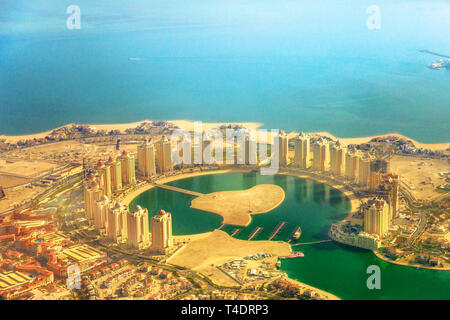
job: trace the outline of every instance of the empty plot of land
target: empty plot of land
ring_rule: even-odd
[[[269,184],[261,184],[246,190],[236,191],[226,191],[210,193],[196,198],[191,202],[191,207],[200,210],[215,213],[223,217],[223,223],[242,226],[247,226],[251,221],[251,215],[265,213],[271,211],[282,203],[285,197],[284,191],[280,186]]]
[[[0,199],[0,212],[10,209],[14,207],[14,205],[18,205],[25,201],[31,199],[41,193],[45,188],[35,186],[33,187],[20,187],[14,190],[10,189],[9,190],[5,190],[6,198]]]
[[[0,174],[4,174],[10,176],[14,176],[20,178],[29,178],[34,177],[38,175],[47,171],[50,171],[58,167],[59,165],[52,163],[44,161],[32,161],[22,160],[14,161],[0,160]]]
[[[7,188],[7,187],[16,186],[24,183],[30,180],[30,179],[25,178],[21,177],[17,177],[7,174],[0,174],[0,186]]]
[[[193,241],[188,244],[182,250],[167,261],[172,264],[195,270],[207,275],[217,284],[233,286],[237,283],[220,271],[216,266],[232,260],[261,252],[273,254],[277,256],[283,256],[288,255],[292,252],[290,246],[287,242],[269,241],[252,241],[240,240],[233,238],[223,231],[219,230],[215,230],[205,237]]]
[[[403,182],[416,199],[421,200],[429,200],[442,195],[442,193],[437,192],[436,189],[439,185],[445,184],[446,179],[444,173],[449,172],[450,168],[448,161],[439,159],[426,159],[418,157],[404,156],[394,156],[391,160],[391,170],[400,175]]]

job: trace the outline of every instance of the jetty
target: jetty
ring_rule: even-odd
[[[434,52],[430,50],[420,50],[420,52],[425,53],[431,54],[437,56],[445,58],[450,58],[450,56]]]
[[[232,237],[240,233],[241,229],[236,228],[231,235],[231,237]]]
[[[253,239],[254,238],[262,231],[263,227],[257,227],[251,234],[248,239],[249,240]]]
[[[272,240],[281,230],[287,223],[288,222],[283,221],[277,224],[277,225],[274,229],[269,237],[268,241],[269,240]]]

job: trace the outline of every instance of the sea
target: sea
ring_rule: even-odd
[[[450,1],[366,0],[307,1],[301,0],[229,0],[225,1],[195,0],[186,1],[106,0],[2,0],[0,6],[0,134],[17,135],[41,132],[69,123],[125,123],[144,119],[165,120],[185,119],[209,122],[261,122],[264,128],[303,131],[328,131],[339,137],[354,137],[397,132],[425,143],[450,142],[450,70],[429,70],[428,65],[443,58],[419,51],[425,49],[449,56]],[[79,19],[69,10],[71,5],[76,5],[80,12]]]

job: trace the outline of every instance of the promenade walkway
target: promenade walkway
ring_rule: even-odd
[[[168,185],[155,183],[149,183],[149,185],[160,188],[173,191],[190,195],[198,197],[203,195],[205,194],[201,193],[184,189]]]

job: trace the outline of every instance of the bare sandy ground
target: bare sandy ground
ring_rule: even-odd
[[[247,226],[251,221],[251,215],[265,213],[271,211],[282,203],[285,197],[284,191],[280,186],[269,184],[261,184],[246,190],[234,191],[226,191],[210,193],[193,199],[191,203],[191,208],[209,212],[215,213],[223,217],[223,224],[228,224],[242,226]]]
[[[28,200],[36,196],[46,188],[36,187],[31,188],[27,187],[19,187],[18,189],[12,190],[5,190],[6,198],[0,200],[0,212],[13,208],[15,204],[19,204],[23,201]]]
[[[12,176],[10,175],[0,174],[0,186],[4,187],[5,188],[22,184],[30,180],[26,178]]]
[[[6,174],[11,176],[15,176],[21,178],[29,178],[34,177],[42,173],[50,171],[58,167],[58,165],[50,162],[34,160],[28,160],[8,161],[0,159],[0,174]]]
[[[235,259],[244,257],[251,254],[255,254],[259,252],[270,253],[279,256],[289,255],[291,251],[290,245],[286,242],[272,241],[252,241],[240,240],[233,238],[223,231],[219,230],[215,230],[205,237],[193,241],[188,244],[177,254],[171,257],[167,262],[176,265],[184,267],[198,271],[206,275],[218,284],[235,286],[237,283],[217,269],[216,266]]]
[[[391,159],[391,163],[390,163],[392,172],[399,174],[403,183],[417,200],[432,200],[437,197],[444,195],[436,191],[436,188],[440,185],[445,183],[445,177],[438,175],[441,173],[450,172],[450,167],[447,160],[435,159],[422,159],[418,157],[400,156],[395,155]]]

